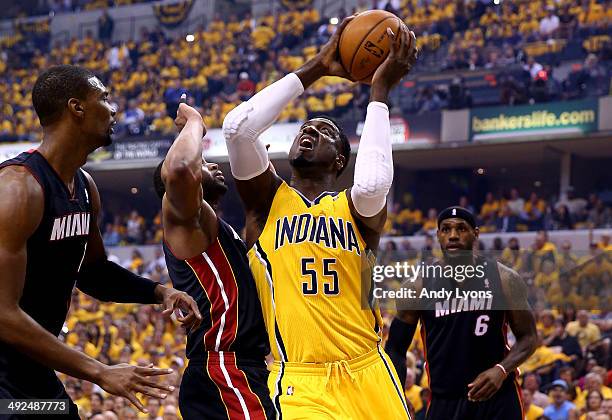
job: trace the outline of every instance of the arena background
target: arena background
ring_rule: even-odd
[[[152,188],[152,173],[176,135],[172,120],[183,91],[204,116],[208,131],[205,140],[205,156],[230,174],[224,141],[219,128],[227,111],[286,73],[296,69],[328,39],[339,19],[356,11],[382,7],[395,13],[416,33],[422,53],[417,66],[392,94],[391,108],[395,172],[386,230],[377,263],[417,262],[439,254],[435,238],[437,210],[458,203],[480,215],[482,250],[495,251],[501,260],[519,271],[529,286],[530,300],[537,314],[541,343],[533,357],[521,369],[528,419],[536,419],[550,402],[546,394],[552,381],[560,377],[571,383],[566,395],[587,419],[598,412],[612,414],[612,375],[609,351],[612,293],[612,84],[612,10],[609,0],[516,1],[444,0],[339,1],[323,0],[280,1],[202,0],[147,2],[132,0],[26,0],[0,2],[0,161],[37,146],[42,134],[31,104],[31,89],[39,72],[54,64],[78,64],[95,71],[109,88],[119,113],[114,145],[94,153],[86,166],[100,188],[104,212],[101,227],[110,256],[126,267],[161,282],[169,282],[161,249],[160,204]],[[100,303],[76,291],[62,339],[104,362],[152,363],[178,371],[171,380],[178,384],[184,362],[184,333],[154,307]],[[340,120],[356,150],[368,100],[368,87],[329,77],[316,83],[281,116],[280,122],[263,134],[278,174],[287,179],[290,173],[286,153],[301,121],[313,114],[326,113]],[[103,418],[177,418],[176,394],[163,401],[149,400],[150,417],[138,414],[121,399],[112,397],[90,383],[61,376],[85,419],[105,411]],[[422,345],[417,339],[411,350],[406,394],[420,416],[428,397]],[[244,216],[232,181],[222,207],[223,217],[241,230]],[[342,188],[351,185],[352,165],[340,178]],[[563,330],[576,337],[579,346],[565,336]],[[385,321],[389,323],[394,311],[385,312]]]

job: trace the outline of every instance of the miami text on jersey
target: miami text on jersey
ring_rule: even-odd
[[[89,235],[90,216],[90,212],[78,212],[55,218],[50,238],[51,241],[61,240],[72,237]]]

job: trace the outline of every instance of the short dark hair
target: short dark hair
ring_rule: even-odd
[[[337,172],[337,178],[341,175],[348,166],[350,160],[351,152],[351,146],[349,140],[344,131],[341,125],[339,124],[332,118],[327,115],[316,115],[312,118],[321,118],[326,119],[332,122],[335,127],[339,130],[339,134],[341,143],[341,149],[340,153],[345,157],[345,164],[342,169]]]
[[[162,179],[161,174],[162,167],[165,160],[166,159],[162,159],[162,160],[158,165],[155,170],[153,176],[154,189],[160,199],[163,199],[163,197],[165,193],[165,186]]]
[[[88,94],[93,89],[88,80],[96,75],[92,72],[82,67],[70,65],[53,66],[41,74],[36,81],[32,93],[32,99],[33,105],[42,126],[47,126],[56,122],[62,115],[69,99],[74,98],[85,100]]]

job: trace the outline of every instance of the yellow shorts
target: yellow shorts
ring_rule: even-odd
[[[381,418],[387,420],[410,419],[404,395],[394,368],[389,358],[380,347],[375,349],[355,359],[338,361],[329,363],[310,363],[274,362],[268,380],[271,398],[282,420],[305,419],[365,419],[369,420]]]

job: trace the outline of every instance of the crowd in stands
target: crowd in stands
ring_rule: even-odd
[[[13,139],[40,138],[40,129],[31,106],[30,92],[38,73],[54,64],[80,64],[96,72],[111,90],[118,111],[120,135],[139,135],[147,133],[170,133],[173,129],[172,119],[181,93],[188,92],[192,102],[202,113],[208,128],[219,127],[228,111],[286,73],[296,69],[317,52],[318,47],[328,39],[335,27],[315,9],[287,11],[256,19],[248,14],[242,17],[231,15],[224,19],[217,16],[194,33],[191,43],[184,37],[172,40],[160,29],[149,31],[143,27],[137,39],[112,43],[113,19],[106,13],[101,19],[97,36],[90,31],[81,39],[73,39],[66,46],[56,42],[50,49],[27,47],[27,39],[17,36],[0,40],[0,138]],[[427,3],[405,1],[362,1],[358,10],[365,10],[374,6],[394,11],[416,32],[425,59],[443,46],[449,52],[443,67],[449,69],[504,69],[517,65],[522,71],[502,76],[498,103],[514,103],[607,94],[610,90],[610,38],[607,23],[612,15],[608,0],[569,0],[557,3],[535,2],[504,2],[501,6],[469,1],[435,0]],[[337,78],[323,78],[283,112],[279,121],[301,120],[312,114],[325,113],[340,117],[350,110],[360,117],[368,101],[368,87]],[[416,98],[403,112],[422,112],[448,108],[470,107],[472,103],[469,90],[459,76],[448,86],[426,86],[416,91]],[[553,74],[556,58],[568,39],[585,39],[581,54],[584,64],[577,63],[564,81],[557,81]],[[421,64],[420,71],[431,72],[432,62]],[[79,0],[65,0],[64,4],[80,4]]]
[[[575,196],[572,190],[567,191],[565,198],[554,202],[548,201],[541,197],[535,192],[531,192],[528,197],[522,197],[517,188],[512,188],[507,196],[499,195],[488,192],[483,203],[476,207],[470,203],[466,195],[460,198],[458,204],[478,215],[480,231],[484,233],[491,232],[504,232],[550,230],[568,230],[586,228],[612,228],[612,207],[604,202],[596,193],[590,194],[587,199]],[[395,203],[387,219],[386,232],[391,235],[434,234],[437,227],[438,210],[434,208],[428,209],[426,213],[415,206],[411,195],[407,193],[402,197],[401,202]]]
[[[7,2],[8,9],[3,10],[2,18],[18,18],[41,15],[52,15],[58,13],[71,13],[75,12],[102,9],[139,3],[151,2],[156,0],[25,0],[17,2]]]
[[[592,192],[587,199],[575,197],[572,191],[568,191],[565,199],[552,203],[541,198],[535,193],[531,193],[527,200],[521,197],[517,189],[513,188],[507,198],[497,197],[492,193],[487,193],[485,201],[476,209],[465,197],[461,197],[458,204],[468,209],[478,215],[478,221],[481,233],[550,230],[562,230],[604,228],[612,228],[612,207]],[[160,212],[151,219],[143,217],[136,209],[127,214],[109,215],[105,217],[101,230],[105,246],[159,244],[163,236]],[[438,211],[431,207],[426,213],[413,205],[412,195],[406,193],[402,198],[401,202],[395,203],[388,215],[385,230],[386,236],[436,235]]]

